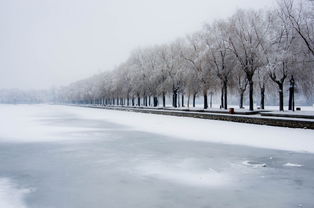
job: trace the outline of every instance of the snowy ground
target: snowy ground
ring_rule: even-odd
[[[0,105],[0,207],[32,208],[127,207],[280,207],[314,207],[314,181],[313,176],[314,170],[314,130],[294,129],[177,117],[74,107],[43,105]]]

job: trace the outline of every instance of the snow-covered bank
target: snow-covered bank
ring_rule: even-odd
[[[127,112],[99,109],[64,106],[44,105],[20,105],[16,106],[0,105],[1,124],[0,135],[1,140],[18,141],[24,142],[33,141],[62,141],[68,139],[78,139],[74,136],[73,138],[61,136],[62,134],[70,132],[89,131],[93,131],[93,128],[61,126],[55,126],[47,124],[41,121],[41,117],[52,118],[70,115],[81,119],[102,121],[114,123],[126,126],[132,130],[154,133],[174,137],[180,139],[230,144],[244,145],[262,148],[266,148],[293,151],[307,152],[314,153],[314,131],[312,130],[275,127],[238,123],[190,118]]]
[[[246,145],[255,147],[275,149],[292,151],[309,152],[314,153],[314,130],[299,129],[295,129],[247,124],[228,122],[222,121],[206,120],[191,118],[169,116],[117,111],[98,109],[73,108],[69,107],[68,108],[86,118],[103,119],[112,122],[128,126],[136,130],[155,133],[185,139],[201,141],[213,142],[231,144]]]
[[[27,207],[24,202],[24,199],[27,194],[31,192],[31,190],[29,189],[21,189],[17,188],[15,184],[12,181],[7,178],[0,178],[0,207],[3,208],[25,208]]]

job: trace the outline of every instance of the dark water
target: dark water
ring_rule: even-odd
[[[276,208],[303,207],[314,207],[314,155],[254,148],[241,146],[182,140],[158,135],[134,131],[122,126],[97,120],[86,120],[70,115],[57,115],[53,117],[42,118],[42,122],[48,125],[55,125],[81,127],[94,127],[95,131],[85,131],[71,132],[61,136],[68,137],[77,137],[78,141],[34,143],[0,143],[0,177],[9,178],[23,188],[32,188],[32,192],[26,195],[25,202],[27,207],[34,208],[99,208],[103,207],[116,208],[124,208],[131,207],[142,208],[153,207],[182,208],[186,207],[219,208],[227,207],[238,208],[247,208],[272,207]],[[286,167],[285,163],[295,163],[303,165],[302,167]]]

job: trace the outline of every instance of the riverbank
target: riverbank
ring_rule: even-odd
[[[264,125],[282,127],[295,128],[314,129],[314,118],[313,114],[302,114],[299,112],[275,112],[259,110],[252,111],[242,110],[236,110],[232,115],[226,110],[221,110],[215,109],[211,110],[193,109],[180,108],[182,109],[167,108],[138,107],[116,106],[87,105],[77,105],[75,106],[103,109],[136,112],[154,114],[171,116],[190,117],[204,119],[218,120],[234,122]]]

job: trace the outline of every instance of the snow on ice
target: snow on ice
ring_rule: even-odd
[[[154,133],[174,137],[180,139],[192,140],[219,143],[241,145],[263,148],[314,153],[314,131],[306,129],[296,129],[248,124],[220,121],[160,115],[156,115],[140,113],[99,109],[64,106],[44,105],[22,105],[16,106],[4,105],[0,107],[1,121],[0,140],[6,140],[18,142],[49,141],[62,141],[66,139],[74,139],[70,137],[64,138],[60,133],[67,133],[75,131],[79,131],[81,128],[74,127],[52,126],[45,124],[40,120],[40,116],[46,116],[55,113],[63,114],[70,113],[80,118],[101,120],[126,126],[135,131],[140,131]],[[93,131],[93,128],[87,127],[81,130]]]
[[[31,189],[22,189],[17,187],[10,179],[6,178],[0,178],[0,207],[3,208],[26,208],[26,206],[24,203],[24,196],[31,192]]]
[[[285,164],[284,165],[284,166],[289,167],[303,167],[303,165],[295,163],[287,163]]]

